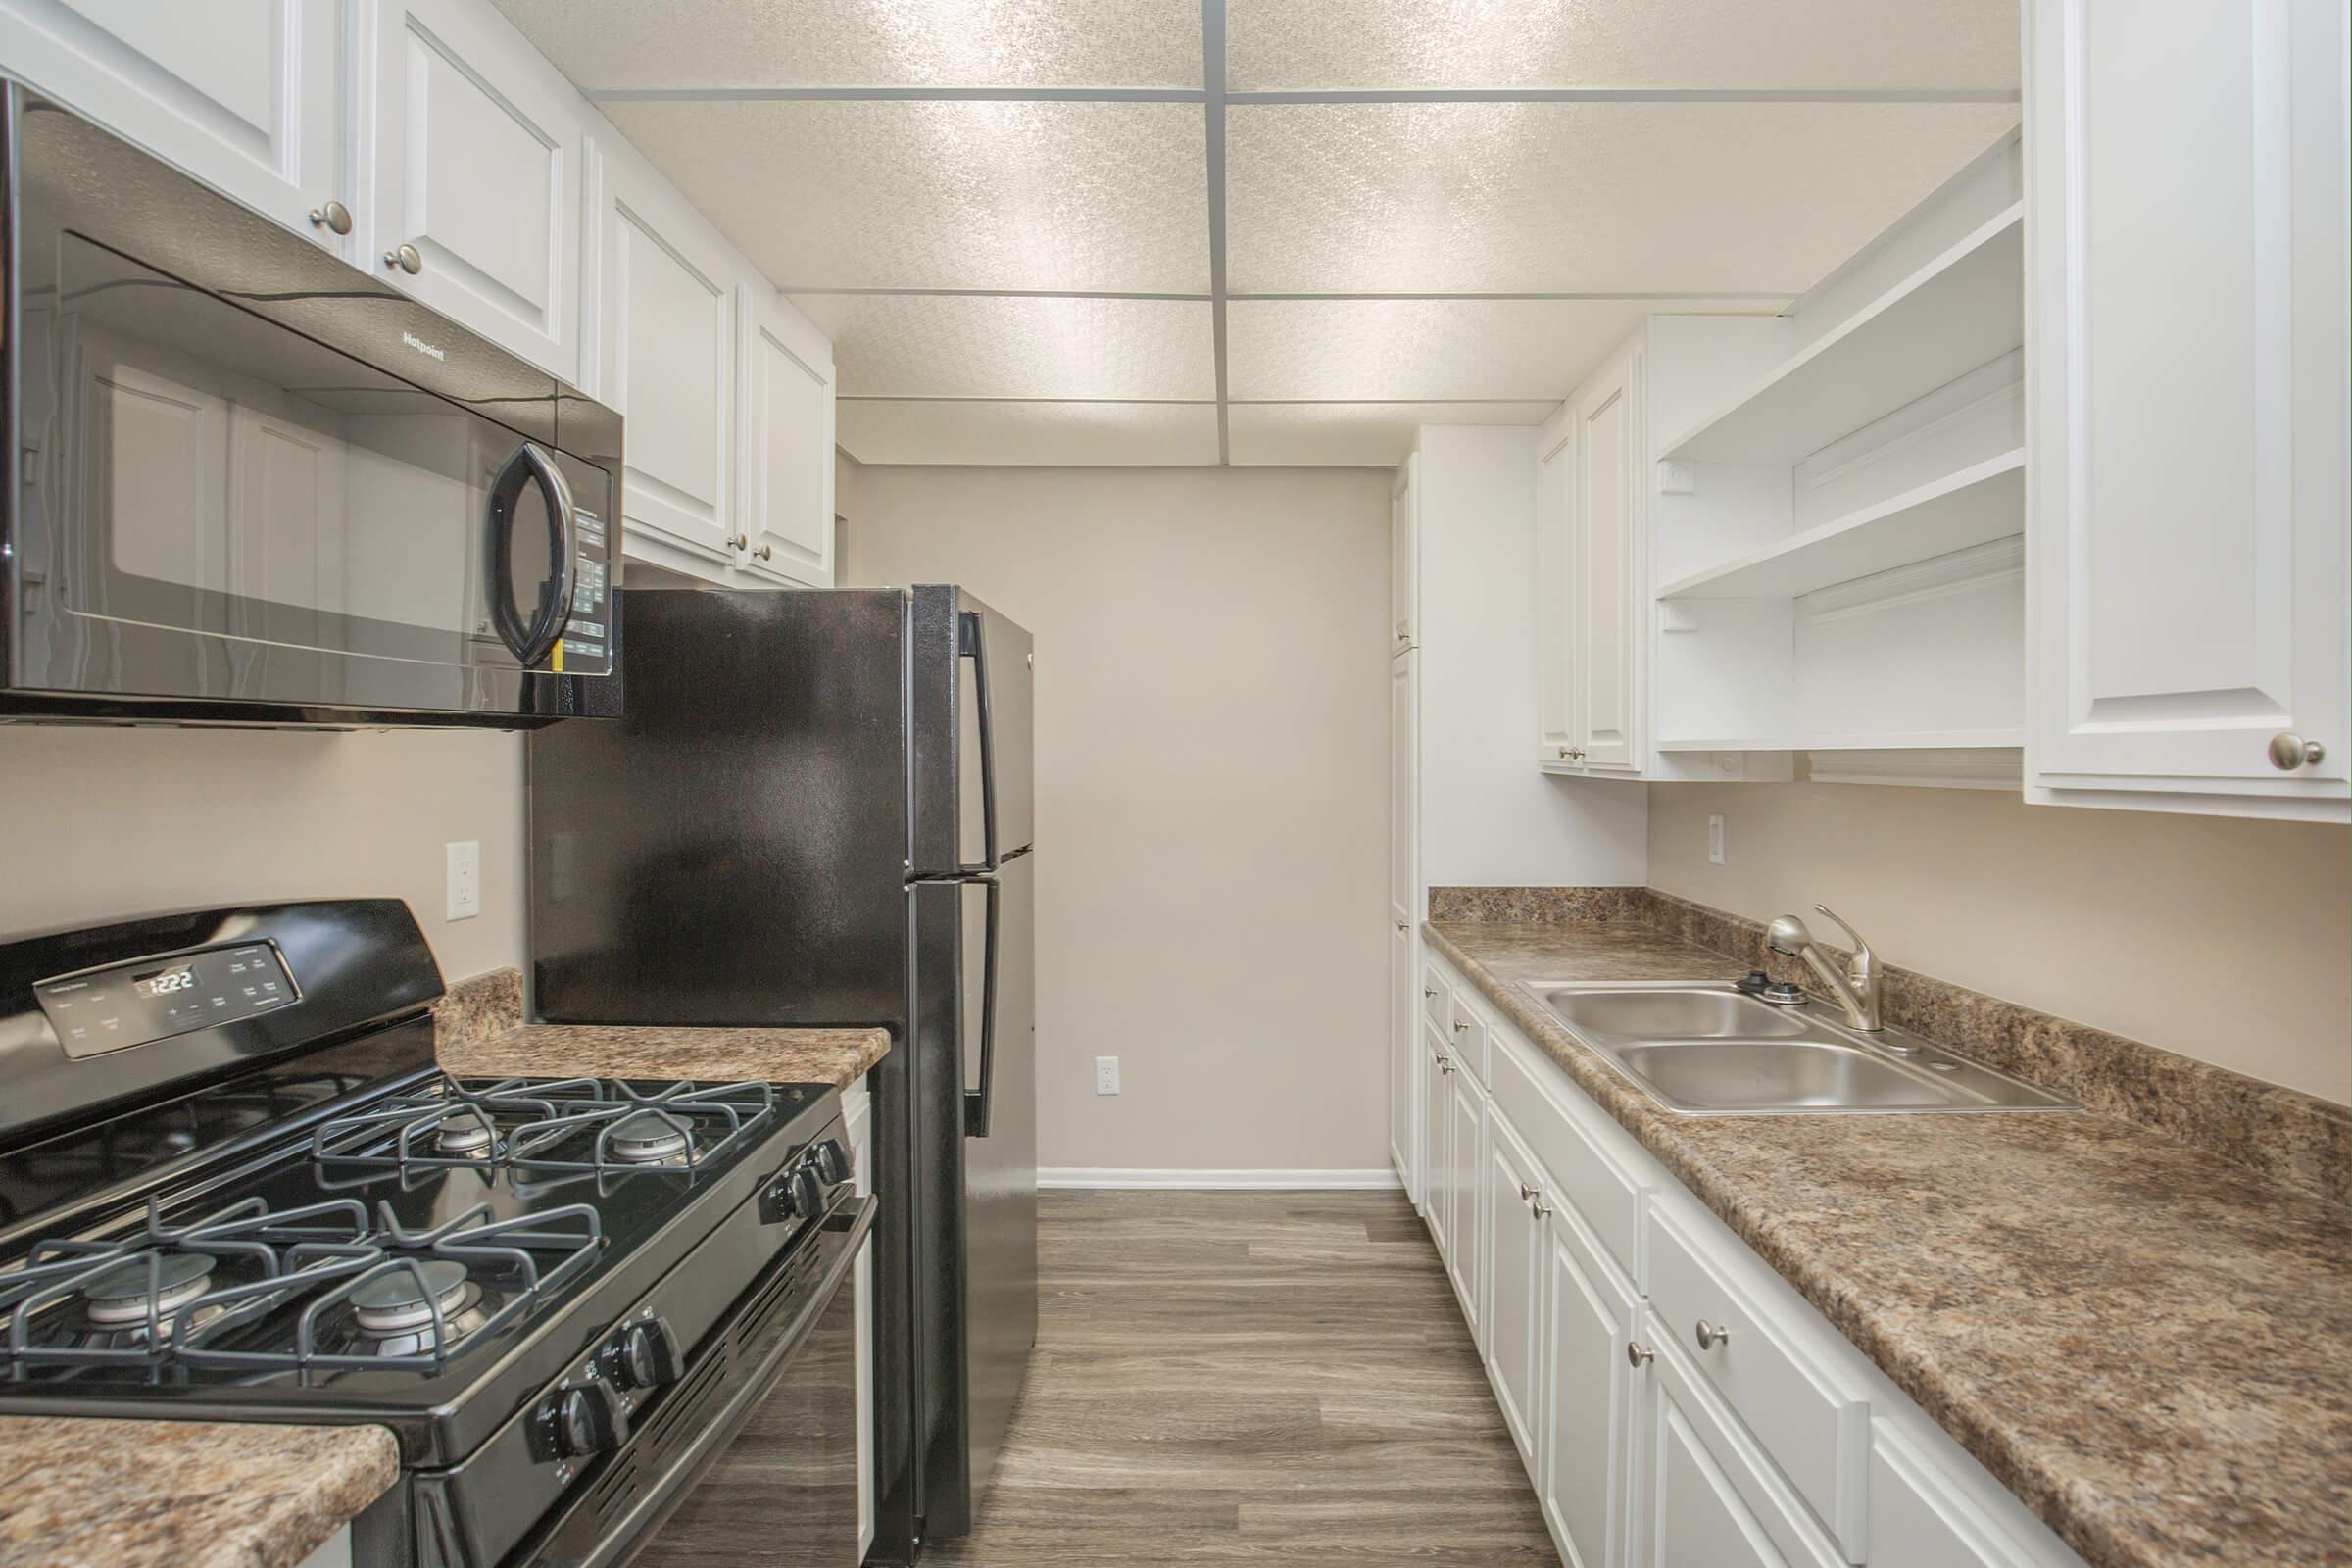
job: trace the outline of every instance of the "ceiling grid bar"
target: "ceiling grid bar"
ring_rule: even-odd
[[[1226,20],[1224,0],[1201,0],[1201,20],[1207,191],[1207,208],[1211,319],[1219,466],[1231,466],[1229,400],[1226,201]]]

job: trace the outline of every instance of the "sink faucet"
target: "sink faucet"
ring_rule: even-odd
[[[1853,945],[1854,955],[1842,975],[1829,962],[1799,916],[1784,915],[1772,920],[1767,933],[1768,946],[1775,952],[1800,957],[1842,1005],[1850,1025],[1858,1031],[1875,1032],[1882,1030],[1881,1007],[1882,979],[1870,947],[1850,925],[1822,904],[1813,906],[1843,929]]]

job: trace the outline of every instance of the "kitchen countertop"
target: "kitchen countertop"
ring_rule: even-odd
[[[1557,1023],[1522,981],[1732,978],[1736,960],[1635,925],[1435,923],[1425,926],[1436,948],[1565,1072],[2085,1559],[2099,1568],[2345,1564],[2352,1561],[2352,1214],[2142,1128],[2091,1113],[1692,1118],[1666,1112]]]
[[[469,1076],[521,1075],[545,1077],[578,1075],[652,1079],[825,1083],[845,1090],[888,1054],[890,1034],[881,1028],[811,1029],[516,1024],[473,1041],[441,1040],[435,1053],[444,1071]]]
[[[371,1426],[332,1427],[0,1416],[0,1568],[292,1568],[390,1488],[397,1476],[397,1446],[389,1430]]]

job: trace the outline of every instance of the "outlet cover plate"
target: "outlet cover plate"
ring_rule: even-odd
[[[452,921],[479,916],[481,907],[481,879],[480,845],[477,840],[445,843],[446,870],[446,918]]]

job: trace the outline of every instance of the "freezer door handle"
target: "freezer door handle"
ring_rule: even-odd
[[[958,656],[972,660],[976,691],[983,810],[984,863],[961,867],[966,874],[993,873],[1001,866],[998,818],[993,711],[983,617],[978,612],[964,611],[958,613]]]
[[[980,1081],[978,1089],[964,1091],[964,1128],[967,1138],[989,1137],[995,1073],[1000,968],[1001,884],[992,877],[978,880],[985,889],[984,973],[980,1037]]]

